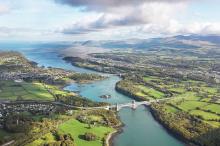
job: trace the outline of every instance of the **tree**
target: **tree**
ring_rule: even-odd
[[[19,95],[19,97],[18,95],[16,100],[18,101],[22,101],[23,99],[23,97]]]
[[[87,133],[84,134],[84,139],[88,141],[94,141],[98,138],[97,137],[95,134],[87,132]]]
[[[21,114],[13,114],[15,115],[10,115],[6,117],[4,124],[4,128],[8,131],[13,132],[28,132],[30,130],[31,126],[32,119],[29,117],[25,115]]]

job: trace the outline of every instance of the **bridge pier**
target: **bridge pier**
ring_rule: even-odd
[[[135,100],[132,100],[132,109],[136,109],[136,104]]]
[[[116,105],[116,111],[117,111],[121,110],[119,108],[118,102]]]

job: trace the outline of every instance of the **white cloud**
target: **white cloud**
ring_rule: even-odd
[[[140,34],[145,35],[143,34],[150,35],[167,35],[190,34],[220,34],[220,22],[181,22],[181,20],[178,20],[177,17],[186,11],[189,3],[188,2],[170,3],[152,2],[148,3],[148,2],[141,5],[135,7],[131,6],[120,7],[120,8],[115,7],[111,7],[111,11],[96,12],[96,17],[92,17],[88,16],[69,26],[68,26],[60,30],[65,34],[70,34],[74,35],[85,34],[95,32],[100,32],[100,34],[104,34],[107,36],[110,36],[106,34],[109,33],[114,36],[112,31],[124,33],[127,35],[131,34],[135,36]],[[125,28],[126,31],[121,32],[122,28]],[[104,30],[107,33],[103,33]]]
[[[24,36],[29,39],[30,37],[43,38],[51,36],[52,37],[58,35],[59,39],[61,38],[73,40],[76,38],[83,39],[117,39],[142,37],[166,35],[187,34],[195,33],[196,34],[220,34],[220,22],[208,22],[209,19],[205,19],[204,13],[190,13],[191,3],[190,1],[197,1],[195,0],[54,0],[66,4],[70,5],[69,6],[57,4],[52,0],[45,1],[45,0],[36,1],[22,0],[16,3],[14,0],[0,1],[0,12],[1,18],[6,21],[1,21],[0,28],[0,36],[5,36],[10,39],[12,36],[20,38],[24,38]],[[1,15],[2,14],[10,12],[8,15]]]
[[[203,23],[195,22],[191,24],[190,24],[185,28],[182,30],[189,33],[200,34],[220,34],[220,22],[212,23],[214,22],[205,22]]]
[[[22,28],[16,28],[4,27],[0,27],[0,35],[1,39],[4,38],[27,38],[25,39],[30,38],[35,38],[33,37],[37,38],[46,37],[53,35],[54,35],[54,32],[46,30],[39,29],[35,29],[25,28],[26,27]]]
[[[81,6],[87,7],[85,12],[88,16],[61,29],[60,30],[61,33],[73,35],[85,34],[95,32],[99,32],[106,35],[111,32],[110,30],[115,29],[112,31],[121,31],[123,27],[127,29],[126,34],[128,34],[129,30],[132,30],[132,34],[144,34],[142,33],[153,35],[151,34],[158,35],[165,34],[165,35],[188,34],[220,34],[220,26],[218,22],[214,23],[208,22],[194,22],[190,21],[186,22],[182,22],[178,17],[185,13],[192,0],[182,0],[178,1],[172,0],[146,0],[134,1],[130,0],[124,1],[125,0],[119,1],[115,0],[111,1],[105,0],[96,0],[92,1],[86,0],[55,0],[72,6],[74,7]],[[96,13],[96,17],[90,17],[90,12],[92,11]],[[139,28],[134,30],[134,27]],[[105,31],[106,33],[102,32]]]
[[[9,7],[6,5],[0,4],[0,14],[3,14],[9,12]]]
[[[62,30],[61,31],[66,34],[73,34],[88,33],[92,31],[100,31],[104,29],[108,29],[114,27],[118,27],[137,26],[149,24],[163,24],[165,25],[171,22],[169,21],[174,18],[177,10],[180,11],[184,9],[185,9],[186,5],[185,3],[174,3],[170,4],[168,3],[152,2],[150,3],[145,3],[141,5],[137,5],[136,7],[132,6],[128,6],[117,8],[111,8],[111,11],[107,11],[99,12],[96,13],[97,18],[90,18],[90,17],[89,13],[88,16],[75,23],[70,26],[67,26]]]
[[[175,20],[170,20],[170,22],[169,23],[165,25],[161,24],[152,24],[146,25],[142,27],[140,27],[139,31],[144,33],[161,34],[170,35],[187,34],[205,34],[203,35],[210,34],[220,34],[220,22],[213,23],[211,22],[195,22],[187,24],[183,24]]]
[[[85,7],[85,10],[90,11],[106,11],[123,7],[134,7],[142,5],[145,3],[171,3],[169,4],[176,3],[184,2],[193,1],[191,0],[54,0],[54,1],[62,4],[66,4],[75,7]]]

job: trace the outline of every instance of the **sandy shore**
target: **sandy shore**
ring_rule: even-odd
[[[118,132],[118,130],[116,130],[108,134],[107,138],[106,139],[106,146],[111,146],[112,144],[112,140],[115,134],[116,135]]]

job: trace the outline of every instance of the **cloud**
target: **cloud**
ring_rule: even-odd
[[[0,14],[3,14],[9,12],[9,7],[5,5],[1,4],[0,5]]]
[[[143,17],[141,16],[137,17],[133,15],[125,15],[119,16],[112,14],[104,14],[91,21],[82,21],[74,23],[72,26],[68,27],[63,29],[62,32],[66,34],[75,34],[88,33],[94,31],[99,31],[104,29],[113,27],[118,26],[131,26],[139,24],[143,24],[146,23],[146,20],[141,18]]]
[[[159,23],[164,24],[168,23],[170,19],[172,19],[176,13],[175,12],[184,8],[184,5],[177,3],[171,5],[167,3],[157,3],[153,2],[155,3],[145,3],[141,5],[135,7],[131,6],[122,7],[119,9],[120,8],[115,8],[110,11],[106,12],[99,12],[96,17],[92,18],[85,17],[85,18],[78,21],[69,26],[67,26],[60,31],[66,34],[81,34],[88,33],[94,31],[99,31],[110,28],[124,27],[135,26],[144,25],[154,23]]]
[[[63,4],[65,4],[76,7],[84,7],[87,9],[85,10],[101,11],[99,10],[103,11],[103,10],[105,11],[109,9],[110,8],[122,7],[131,6],[135,6],[142,5],[144,3],[152,3],[156,2],[165,3],[176,3],[189,1],[191,0],[54,0],[57,2]]]
[[[135,29],[137,35],[138,33],[143,34],[167,35],[186,34],[215,34],[220,34],[220,27],[219,23],[199,22],[190,22],[185,23],[177,18],[185,12],[186,12],[188,7],[191,3],[189,2],[197,0],[54,0],[60,3],[69,5],[73,7],[84,7],[83,12],[88,16],[79,20],[60,29],[59,32],[66,34],[72,35],[87,34],[94,32],[104,32],[102,31],[110,32],[107,30],[116,31],[121,31],[123,27],[128,30],[127,32],[132,29],[132,35]],[[91,17],[89,13],[95,13],[97,17]]]
[[[152,24],[146,25],[142,27],[140,27],[138,31],[141,32],[145,33],[158,34],[170,35],[185,34],[205,34],[203,35],[212,34],[220,34],[220,22],[215,23],[207,22],[195,22],[187,24],[182,24],[179,22],[174,20],[170,20],[170,21],[168,24],[164,25]]]
[[[10,36],[12,37],[17,36],[21,37],[22,36],[38,36],[51,35],[55,33],[52,31],[40,29],[28,28],[23,27],[25,28],[17,27],[18,28],[5,27],[1,27],[0,25],[0,37],[10,37]]]
[[[186,32],[196,34],[220,34],[220,22],[214,22],[216,23],[210,22],[205,22],[201,23],[197,22],[195,22],[190,24],[181,30],[183,31],[181,32]]]

